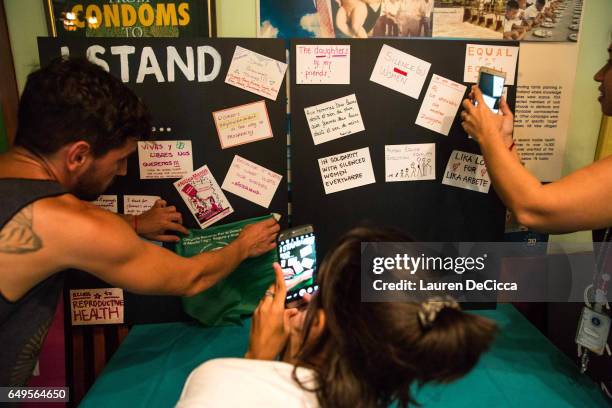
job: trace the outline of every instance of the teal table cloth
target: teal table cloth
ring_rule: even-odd
[[[574,363],[557,349],[511,305],[498,305],[497,309],[476,312],[496,321],[501,330],[491,350],[484,355],[474,370],[465,377],[448,385],[427,386],[416,392],[417,401],[425,408],[474,407],[610,407],[594,382],[579,373]],[[172,407],[177,402],[185,380],[191,371],[200,364],[213,358],[242,356],[247,349],[250,320],[246,320],[244,325],[205,328],[195,323],[172,323],[135,326],[129,334],[82,402],[81,407]]]

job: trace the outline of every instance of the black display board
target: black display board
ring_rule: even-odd
[[[285,225],[287,219],[286,88],[284,81],[275,101],[224,83],[236,45],[281,61],[286,61],[285,41],[270,39],[129,39],[107,38],[83,39],[74,38],[66,39],[38,38],[41,66],[60,55],[62,47],[68,47],[70,55],[81,56],[95,50],[95,57],[106,62],[112,74],[118,77],[122,76],[120,56],[112,53],[111,47],[122,46],[134,46],[134,52],[128,55],[129,79],[125,84],[144,100],[152,114],[154,127],[159,130],[153,134],[153,140],[192,140],[194,170],[207,164],[217,182],[221,185],[236,154],[284,176],[268,209],[260,206],[228,192],[224,192],[235,212],[212,225],[218,225],[275,212],[283,215],[280,225]],[[211,112],[260,100],[265,100],[274,137],[222,150]],[[173,185],[176,179],[140,180],[137,155],[133,155],[128,161],[128,175],[117,179],[106,194],[117,194],[119,213],[123,208],[123,195],[157,195],[168,201],[169,205],[175,205],[183,215],[184,224],[191,229],[199,227]],[[125,293],[125,322],[130,323],[169,321],[185,318],[179,297],[141,296]],[[173,46],[186,61],[186,47],[193,47],[197,74],[193,81],[188,80],[179,69],[175,69],[175,80],[169,83],[166,68],[166,49]],[[211,46],[221,55],[220,71],[215,79],[207,82],[198,82],[197,70],[201,62],[197,56],[197,47]],[[164,82],[158,82],[154,75],[145,75],[143,83],[136,83],[137,74],[141,60],[141,53],[144,47],[152,48],[164,78]],[[80,274],[69,279],[67,288],[109,287],[91,277]],[[206,75],[212,71],[213,62],[211,56],[205,55],[204,68]]]
[[[517,46],[515,42],[414,39],[355,40],[345,39],[300,39],[291,41],[291,132],[292,224],[314,224],[320,256],[324,255],[336,239],[349,229],[361,224],[399,228],[420,241],[503,241],[505,210],[493,188],[486,194],[441,184],[443,173],[453,149],[480,154],[478,144],[466,135],[461,126],[458,111],[448,137],[414,124],[431,78],[435,74],[459,83],[463,83],[466,43]],[[296,46],[300,44],[349,44],[351,48],[350,85],[296,85]],[[431,63],[430,69],[418,100],[412,98],[371,81],[370,77],[383,44],[387,45]],[[303,109],[355,93],[366,131],[315,145]],[[325,195],[317,159],[369,146],[376,183]],[[385,145],[436,143],[436,180],[385,183]],[[509,86],[507,100],[513,109],[516,93],[515,86]]]

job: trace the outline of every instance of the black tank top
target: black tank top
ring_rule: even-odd
[[[53,275],[40,283],[15,302],[10,302],[0,292],[0,386],[22,386],[26,384],[31,375],[36,363],[39,352],[53,318],[60,293],[63,286],[63,273]],[[58,182],[47,180],[15,179],[0,179],[0,231],[22,209],[40,199],[61,195],[67,193]]]
[[[363,24],[363,27],[366,33],[368,33],[372,30],[381,14],[382,8],[382,1],[379,5],[378,10],[373,10],[375,9],[369,5],[371,4],[366,4],[367,10],[367,16]]]

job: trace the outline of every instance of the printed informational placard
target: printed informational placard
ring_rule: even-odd
[[[475,44],[466,44],[466,48],[464,74],[464,82],[469,83],[477,83],[478,79],[478,75],[480,67],[488,67],[506,73],[505,85],[514,85],[515,81],[515,74],[519,51],[519,47],[504,46]]]
[[[517,86],[514,125],[514,135],[519,155],[526,168],[541,181],[546,182],[554,181],[562,177],[567,138],[569,132],[576,75],[576,67],[578,63],[578,46],[570,43],[549,43],[545,44],[522,42],[520,47],[521,56],[518,69],[519,81]],[[581,132],[596,134],[599,128],[599,123],[581,123]],[[541,58],[545,49],[547,63],[543,64]],[[575,94],[585,92],[579,88]],[[597,85],[593,84],[592,93]]]
[[[417,117],[416,124],[447,136],[449,132],[463,98],[466,90],[466,86],[434,74],[430,82],[425,96]]]
[[[268,208],[283,176],[248,160],[236,155],[233,160],[228,172],[222,185],[223,189],[264,207]]]
[[[296,45],[296,84],[350,84],[350,45]]]
[[[124,323],[124,303],[123,290],[120,288],[101,288],[97,289],[78,289],[70,290],[71,319],[72,325],[118,324]]]
[[[374,68],[371,75],[370,80],[384,86],[413,98],[418,99],[431,65],[430,63],[389,46],[383,45]]]
[[[276,100],[280,88],[287,68],[287,64],[241,47],[237,45],[226,77],[225,82],[229,84],[272,100]]]
[[[340,98],[304,109],[312,137],[315,145],[326,142],[355,133],[365,130],[355,94]]]
[[[423,144],[385,145],[385,182],[405,181],[426,180],[435,180],[435,143],[427,143]]]
[[[488,193],[491,184],[483,156],[456,150],[454,150],[451,155],[446,168],[442,182],[442,184],[448,185],[484,193]]]
[[[174,185],[196,219],[201,228],[205,228],[210,225],[229,215],[234,211],[229,202],[210,171],[207,165],[205,165],[183,179],[175,181]]]
[[[140,179],[156,179],[181,178],[193,172],[193,164],[192,145],[190,140],[177,140],[173,141],[154,141],[138,142],[138,153],[140,173]]]
[[[93,204],[103,209],[116,213],[118,212],[118,199],[117,195],[100,195],[97,199],[90,202]]]
[[[162,198],[158,196],[140,195],[124,195],[124,209],[123,214],[130,215],[139,215],[149,210],[154,205],[156,201]]]
[[[265,101],[260,101],[251,103],[213,112],[213,116],[222,149],[236,146],[256,141],[273,137],[272,131],[266,106]]]
[[[374,183],[376,182],[371,161],[369,148],[364,148],[339,154],[318,159],[323,184],[326,194],[337,192]]]

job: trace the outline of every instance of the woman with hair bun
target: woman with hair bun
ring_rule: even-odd
[[[412,384],[445,383],[458,379],[470,371],[492,343],[496,330],[495,324],[488,319],[461,311],[459,305],[452,298],[431,298],[423,302],[375,303],[361,301],[361,242],[404,242],[412,240],[397,232],[358,227],[346,234],[326,256],[318,272],[319,292],[310,298],[304,311],[284,308],[286,290],[280,265],[275,264],[276,282],[266,292],[253,317],[249,348],[244,359],[219,359],[208,361],[194,370],[187,380],[177,407],[211,406],[322,407],[385,407],[394,402],[403,407],[417,403],[410,392]],[[276,361],[281,352],[283,361]]]

